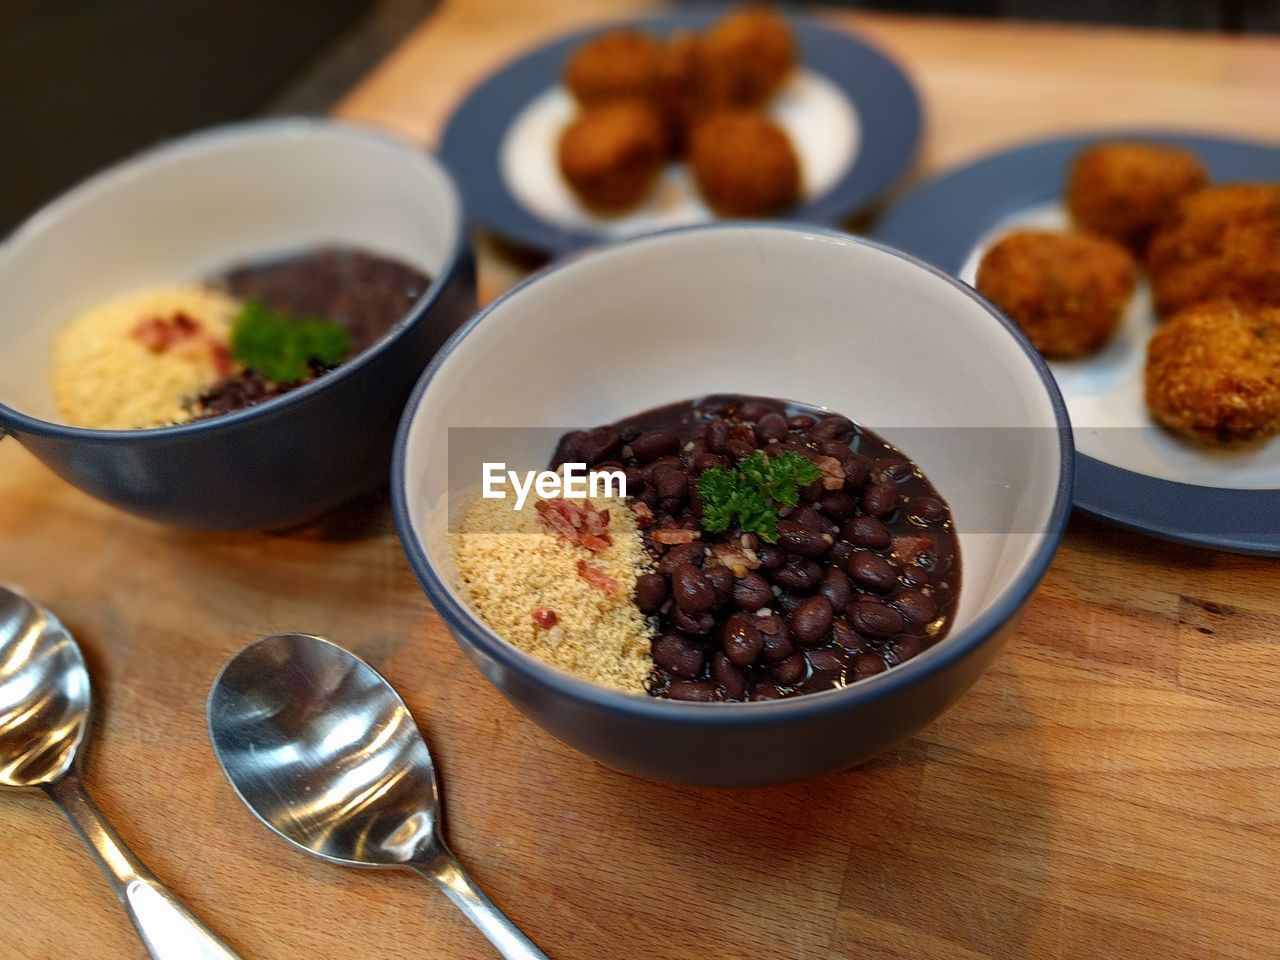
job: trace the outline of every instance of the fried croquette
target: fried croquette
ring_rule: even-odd
[[[1078,358],[1100,349],[1115,332],[1136,283],[1137,265],[1127,250],[1113,241],[1083,233],[1021,230],[1004,235],[982,258],[977,271],[976,286],[1021,328],[1037,349],[1048,358]]]
[[[1280,433],[1280,308],[1248,306],[1220,302],[1197,305],[1179,313],[1162,325],[1149,343],[1145,381],[1147,406],[1155,420],[1171,430],[1212,445],[1236,445]]]
[[[796,62],[796,43],[791,27],[784,18],[769,8],[758,5],[749,5],[730,12],[713,25],[703,38],[702,50],[705,66],[705,94],[716,102],[758,106],[781,86]]]
[[[796,202],[800,192],[800,169],[798,160],[788,135],[766,116],[755,110],[741,108],[716,112],[697,123],[692,130],[690,160],[697,184],[705,200],[719,214],[731,217],[749,217],[774,213]]]
[[[1099,143],[1077,154],[1069,172],[1066,195],[1066,205],[1076,225],[1081,229],[1114,239],[1140,255],[1152,233],[1164,219],[1172,215],[1179,199],[1206,187],[1208,180],[1206,172],[1196,155],[1186,150],[1152,143],[1134,142]]]
[[[1225,300],[1243,304],[1280,305],[1280,184],[1237,184],[1206,189],[1181,199],[1173,216],[1154,233],[1147,252],[1147,265],[1152,284],[1156,310],[1165,317],[1198,303]]]
[[[586,107],[618,99],[643,99],[657,97],[663,50],[658,40],[648,32],[632,29],[624,29],[601,34],[578,47],[570,57],[565,67],[564,82],[578,101]]]
[[[563,131],[559,143],[559,163],[566,180],[586,205],[601,212],[619,213],[639,203],[651,188],[665,163],[667,148],[666,129],[658,108],[649,102],[620,100],[608,102],[585,110]]]

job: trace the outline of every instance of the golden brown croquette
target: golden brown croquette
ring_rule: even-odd
[[[573,52],[565,66],[564,83],[584,107],[619,99],[653,98],[657,96],[662,57],[662,46],[654,36],[642,30],[624,29],[602,34],[584,43]]]
[[[1182,197],[1204,188],[1208,182],[1206,171],[1197,157],[1187,150],[1152,143],[1134,142],[1099,143],[1078,154],[1069,171],[1066,195],[1067,208],[1078,228],[1114,239],[1140,255],[1154,229],[1174,212],[1177,203]]]
[[[714,101],[746,105],[759,105],[781,86],[796,62],[796,44],[792,29],[785,19],[773,10],[761,5],[748,5],[730,12],[713,25],[704,36],[702,50],[705,57],[706,83],[709,95]]]
[[[739,108],[719,111],[698,122],[693,129],[690,158],[697,185],[708,204],[720,215],[732,217],[749,217],[775,213],[796,202],[800,192],[800,166],[790,139],[780,127],[759,111]]]
[[[1181,199],[1173,215],[1153,235],[1148,249],[1147,266],[1151,279],[1156,309],[1164,317],[1198,303],[1225,300],[1243,304],[1280,305],[1280,184],[1236,184],[1206,189]]]
[[[1155,420],[1171,430],[1212,445],[1232,445],[1257,440],[1280,432],[1280,308],[1249,306],[1220,302],[1197,305],[1181,312],[1163,324],[1149,343],[1145,380],[1147,405]]]
[[[1021,328],[1039,351],[1049,358],[1073,358],[1088,355],[1103,346],[1116,330],[1136,283],[1137,267],[1128,250],[1113,241],[1083,233],[1021,230],[1005,235],[982,258],[977,271],[976,286]]]
[[[559,163],[566,180],[586,205],[602,212],[615,213],[622,212],[640,202],[653,185],[665,162],[667,149],[666,129],[658,108],[647,101],[610,101],[585,110],[563,131],[559,144]]]

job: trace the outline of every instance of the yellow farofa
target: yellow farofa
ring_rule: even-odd
[[[613,545],[596,554],[550,530],[538,519],[532,496],[521,511],[514,511],[512,499],[483,499],[478,496],[466,512],[459,529],[451,538],[462,589],[473,610],[504,640],[545,663],[615,689],[641,694],[652,665],[649,656],[653,628],[632,599],[636,577],[652,567],[630,508],[622,498],[597,498],[592,504],[611,513],[607,530]],[[621,582],[625,592],[614,596],[585,581],[577,570],[582,560]],[[536,625],[532,615],[536,606],[555,612],[558,622],[550,631]]]
[[[227,345],[242,302],[220,291],[197,285],[153,288],[124,295],[88,310],[63,328],[54,340],[51,374],[54,397],[61,416],[72,425],[100,429],[136,429],[183,422],[192,418],[187,403],[221,379],[211,339]],[[153,352],[133,334],[138,324],[151,319],[166,319],[183,312],[201,325],[201,334],[159,353]]]

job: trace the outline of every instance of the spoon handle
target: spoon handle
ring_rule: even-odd
[[[548,960],[547,955],[530,940],[487,896],[468,875],[454,855],[442,844],[438,844],[429,860],[411,864],[412,868],[432,882],[489,940],[506,960]]]
[[[153,960],[240,960],[233,952],[181,904],[177,897],[155,878],[117,834],[88,794],[76,773],[71,772],[47,788],[48,794],[58,805],[94,855]]]

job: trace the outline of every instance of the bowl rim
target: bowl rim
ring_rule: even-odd
[[[458,213],[443,264],[419,299],[375,342],[359,354],[324,375],[283,394],[242,409],[203,420],[140,429],[98,429],[67,424],[31,415],[0,401],[0,438],[5,431],[66,440],[86,440],[106,444],[159,442],[195,436],[271,416],[316,395],[330,391],[368,365],[398,342],[430,311],[453,281],[467,258],[469,229],[467,214],[457,182],[445,163],[431,152],[389,132],[364,124],[315,117],[289,116],[247,120],[218,125],[169,139],[138,151],[76,183],[30,215],[0,241],[0,258],[45,228],[45,224],[90,195],[148,175],[151,166],[200,154],[228,143],[258,140],[304,140],[323,134],[388,147],[440,175]]]
[[[702,727],[773,725],[821,718],[890,696],[943,670],[965,657],[1015,617],[1042,580],[1060,544],[1071,510],[1075,459],[1071,427],[1066,407],[1048,366],[1023,333],[977,290],[918,258],[877,241],[818,226],[765,221],[736,221],[669,228],[579,252],[533,273],[478,311],[441,347],[416,384],[403,413],[394,442],[391,481],[395,527],[410,566],[430,600],[460,645],[469,644],[507,669],[562,698],[590,708],[622,712],[639,719],[663,723],[687,723]],[[454,596],[416,536],[410,517],[406,479],[409,434],[426,390],[458,345],[495,310],[541,279],[591,258],[649,242],[697,232],[768,230],[853,243],[900,259],[940,279],[983,308],[1022,349],[1049,398],[1059,436],[1059,474],[1053,502],[1040,545],[996,601],[965,627],[947,636],[925,656],[844,687],[766,702],[679,702],[618,691],[547,665],[502,639]]]

